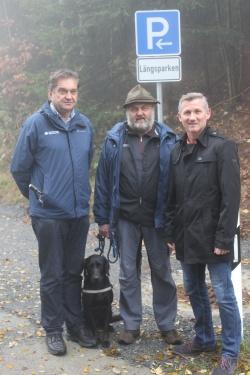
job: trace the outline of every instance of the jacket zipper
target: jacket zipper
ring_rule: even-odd
[[[139,205],[142,206],[142,196],[140,196],[139,199]],[[140,141],[142,144],[143,140],[143,136],[140,137]],[[140,190],[142,190],[142,186],[140,186]],[[142,194],[142,191],[141,192]]]
[[[69,149],[70,157],[72,168],[73,184],[73,189],[75,205],[74,208],[75,213],[75,217],[77,217],[76,206],[77,206],[76,195],[75,188],[75,184],[74,167],[72,155],[70,143],[69,138],[69,134],[70,133],[66,132],[67,138]]]

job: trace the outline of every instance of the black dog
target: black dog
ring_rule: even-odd
[[[107,347],[110,345],[109,332],[109,325],[112,321],[112,311],[113,293],[112,286],[109,280],[109,262],[103,255],[92,255],[84,260],[84,285],[82,291],[82,300],[85,322],[91,329],[96,338],[100,340],[103,346]]]

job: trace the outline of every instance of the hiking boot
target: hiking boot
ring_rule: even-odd
[[[47,334],[45,340],[48,350],[49,353],[53,355],[61,356],[66,354],[67,348],[66,350],[66,345],[63,338],[61,333],[56,333],[54,334]]]
[[[195,355],[199,354],[203,352],[211,352],[215,351],[215,345],[213,346],[203,346],[198,344],[193,340],[178,346],[172,351],[176,354],[187,355]]]
[[[179,335],[177,331],[174,329],[167,331],[161,331],[161,334],[164,340],[167,344],[174,345],[179,345],[183,343],[182,339]]]
[[[237,360],[233,358],[226,356],[222,356],[220,360],[219,366],[213,369],[211,375],[233,375],[235,370],[237,366]]]
[[[127,345],[133,344],[140,335],[140,330],[123,330],[119,335],[118,337],[118,341],[120,344]]]
[[[90,330],[85,327],[81,326],[73,329],[68,330],[68,334],[67,336],[68,340],[70,340],[74,342],[77,342],[80,346],[89,348],[94,347],[97,345],[97,341],[91,330]]]

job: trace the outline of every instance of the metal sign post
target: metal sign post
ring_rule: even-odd
[[[157,86],[157,100],[160,102],[157,105],[157,118],[158,122],[162,122],[163,120],[163,102],[162,87],[162,83],[157,82],[156,84]]]

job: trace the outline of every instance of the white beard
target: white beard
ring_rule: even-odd
[[[127,115],[127,122],[129,127],[134,131],[139,134],[145,134],[149,132],[152,128],[154,123],[155,117],[154,112],[152,115],[150,119],[142,119],[135,122],[133,122],[131,121],[129,116],[127,112],[126,117]]]

